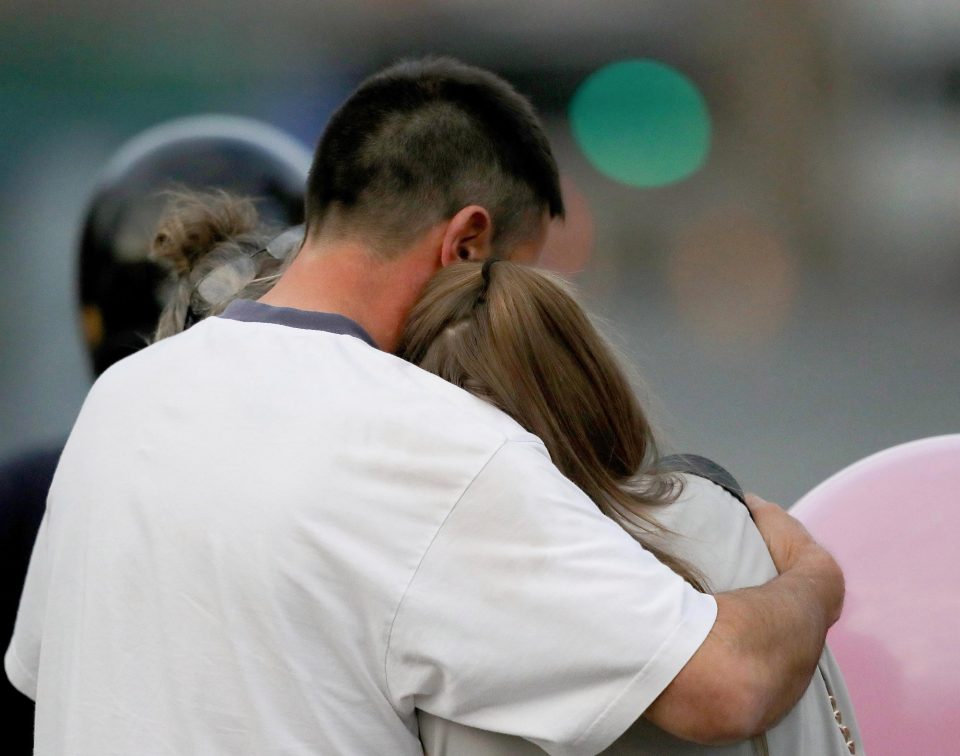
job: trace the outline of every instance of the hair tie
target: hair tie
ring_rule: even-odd
[[[493,256],[484,260],[481,270],[482,285],[478,294],[477,304],[486,303],[486,296],[490,283],[490,270],[493,264],[501,260],[501,258]]]

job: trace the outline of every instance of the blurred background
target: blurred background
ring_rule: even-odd
[[[364,76],[402,56],[445,53],[498,72],[531,97],[546,123],[563,174],[570,218],[552,240],[545,264],[570,275],[644,379],[671,448],[706,454],[728,467],[750,488],[788,504],[833,472],[872,452],[910,439],[957,431],[960,426],[960,4],[957,0],[594,0],[464,2],[460,0],[271,0],[136,0],[0,0],[0,257],[7,272],[0,280],[0,456],[66,436],[90,384],[90,371],[80,332],[75,289],[77,236],[98,169],[125,140],[162,119],[218,111],[259,118],[291,133],[311,148],[333,109]]]

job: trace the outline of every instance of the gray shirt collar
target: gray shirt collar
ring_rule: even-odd
[[[355,321],[340,314],[296,309],[287,307],[278,307],[251,300],[234,300],[218,317],[244,322],[256,322],[277,324],[300,329],[315,330],[356,337],[377,349],[377,346],[368,333]]]

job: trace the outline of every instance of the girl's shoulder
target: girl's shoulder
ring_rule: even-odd
[[[697,474],[679,473],[683,483],[683,490],[676,501],[656,511],[656,519],[667,530],[661,537],[665,539],[665,547],[697,568],[706,579],[711,592],[719,592],[763,584],[777,575],[776,569],[761,535],[754,524],[744,503],[723,486]]]

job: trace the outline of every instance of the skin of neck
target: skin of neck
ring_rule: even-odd
[[[463,260],[483,261],[491,254],[493,233],[491,216],[483,206],[471,205],[426,230],[405,249],[386,256],[379,254],[362,235],[343,232],[336,234],[310,233],[293,261],[270,291],[259,300],[265,304],[311,311],[338,313],[358,322],[382,350],[392,352],[396,350],[406,319],[430,278],[444,266]],[[546,212],[534,237],[514,247],[509,259],[519,262],[535,262],[545,241],[550,221]]]
[[[385,259],[363,242],[355,239],[308,239],[293,261],[272,289],[261,298],[261,302],[275,306],[341,314],[357,322],[383,351],[394,351],[407,316],[430,277],[440,269],[439,238],[443,229],[439,226],[431,229],[407,250]]]

